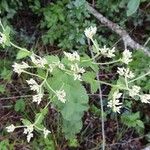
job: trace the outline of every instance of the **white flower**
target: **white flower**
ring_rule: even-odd
[[[115,57],[114,51],[115,53],[115,47],[113,47],[113,48],[108,50],[107,55],[108,59],[109,58]]]
[[[64,70],[65,68],[64,64],[62,64],[59,60],[58,62],[53,63],[55,64],[55,67],[56,65],[59,69]]]
[[[46,59],[44,58],[39,57],[41,56],[37,56],[34,54],[33,53],[30,57],[32,62],[37,66],[40,67],[44,68],[47,63],[48,63]]]
[[[133,85],[131,89],[129,89],[129,96],[133,97],[139,94],[141,88],[138,86],[134,85],[134,87]]]
[[[14,69],[12,70],[20,75],[24,70],[25,69],[29,67],[29,65],[27,63],[23,62],[21,63],[23,64],[19,64],[15,62],[12,66]]]
[[[58,68],[62,69],[63,71],[65,68],[64,64],[60,63],[58,63]]]
[[[67,102],[66,101],[65,97],[66,99],[66,92],[63,90],[57,90],[56,93],[57,98],[58,96],[58,100],[59,100],[63,103]]]
[[[25,128],[23,133],[26,134],[27,134],[27,140],[29,143],[32,137],[33,137],[33,133],[32,133],[34,129],[33,126],[33,124],[30,125],[26,127],[28,128]]]
[[[114,47],[111,49],[106,47],[106,45],[104,45],[104,47],[99,49],[99,50],[101,53],[103,55],[109,58],[115,57],[114,51],[115,53],[115,47]]]
[[[74,80],[80,80],[81,82],[81,73],[82,75],[85,71],[82,66],[82,68],[79,68],[78,64],[76,63],[71,65],[71,69],[74,73],[73,72]]]
[[[34,128],[33,129],[33,124],[30,124],[32,125],[28,125],[25,129],[24,127],[24,132],[22,133],[27,134],[33,132]]]
[[[117,91],[115,91],[112,97],[112,100],[109,101],[107,107],[113,108],[111,109],[115,112],[116,112],[120,113],[120,110],[122,106],[122,102],[121,104],[118,99],[121,97],[122,93],[120,93]]]
[[[74,53],[73,51],[74,60],[80,61],[80,58],[79,54],[75,51]]]
[[[6,127],[8,133],[9,132],[13,132],[15,129],[15,127],[12,123],[10,126]]]
[[[3,42],[3,38],[1,36],[0,38],[0,44],[4,43]]]
[[[33,136],[33,133],[28,133],[27,136],[27,138],[28,144]]]
[[[33,98],[33,102],[37,102],[38,106],[42,100],[43,94],[41,92],[40,94],[34,95]]]
[[[87,38],[92,39],[93,35],[95,35],[97,30],[97,29],[98,28],[94,27],[90,26],[92,27],[86,28],[84,32]]]
[[[48,69],[51,73],[53,71],[54,67],[54,65],[50,64],[49,65],[49,69]]]
[[[36,91],[37,91],[38,94],[41,90],[41,88],[35,80],[31,78],[30,80],[26,80],[29,85],[31,89],[31,90]]]
[[[123,104],[118,101],[120,100],[114,100],[116,101],[110,100],[108,103],[107,107],[113,108],[111,109],[115,112],[121,113],[120,112],[120,110],[122,106],[121,105]]]
[[[82,68],[79,68],[78,64],[76,63],[72,65],[71,66],[71,70],[75,72],[75,73],[79,73],[83,74],[85,71],[82,66]]]
[[[140,95],[141,101],[143,103],[150,103],[150,94],[142,94],[144,95]]]
[[[127,70],[125,76],[130,79],[134,78],[135,76],[133,72],[128,69],[130,68],[127,68]]]
[[[132,52],[130,52],[130,51],[126,49],[127,50],[124,50],[122,59],[121,59],[123,63],[127,64],[132,61]]]
[[[130,68],[127,68],[127,69],[123,67],[121,68],[118,67],[117,73],[118,71],[119,75],[124,76],[131,79],[131,78],[135,77],[134,76],[133,72],[128,69]]]
[[[74,73],[73,76],[74,76],[74,80],[77,80],[82,81],[81,76],[82,75],[78,74]]]
[[[50,132],[50,131],[45,128],[43,130],[44,138],[47,138],[47,135],[52,132]]]
[[[0,37],[0,44],[1,44],[5,43],[7,39],[5,35],[6,34],[1,34]]]
[[[74,60],[80,61],[80,57],[78,53],[76,51],[71,54],[71,53],[64,52],[64,54],[68,59],[70,61],[76,61]]]

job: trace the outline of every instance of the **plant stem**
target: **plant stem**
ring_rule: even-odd
[[[49,85],[47,81],[44,83],[46,83],[48,87],[52,92],[56,94],[55,90],[53,90],[53,88]]]
[[[120,59],[114,61],[103,63],[97,63],[93,62],[93,64],[94,64],[107,65],[119,62],[122,60]]]
[[[46,79],[44,78],[43,77],[36,74],[31,73],[24,70],[23,72],[30,75],[38,77],[44,80]]]
[[[104,81],[98,80],[97,82],[107,85],[112,86],[110,87],[115,87],[116,85],[111,84]]]
[[[95,59],[99,56],[99,52],[98,54],[96,54],[93,58],[85,60],[80,61],[82,62],[86,62],[91,61]]]
[[[105,150],[105,136],[104,121],[104,116],[103,103],[102,96],[101,85],[99,85],[99,95],[101,107],[101,116],[102,130],[102,150]],[[90,46],[90,41],[88,38],[88,42],[89,48],[92,58],[94,58],[94,55],[92,50]],[[99,80],[99,76],[97,73],[96,77],[99,82],[102,82]],[[95,44],[92,38],[93,45],[94,43],[95,49],[96,47],[98,51],[98,48]],[[95,58],[94,61],[95,62],[96,62]]]
[[[51,102],[51,101],[55,96],[47,103],[47,105],[43,108],[46,109]],[[41,113],[35,122],[34,123],[34,127],[35,125],[38,121],[40,118],[42,114]]]
[[[11,45],[16,48],[23,51],[31,53],[31,52],[26,49],[16,45],[17,44],[15,44],[11,42],[10,43]]]
[[[45,79],[43,81],[40,85],[41,87],[46,81],[48,76],[48,72],[50,71],[47,70]]]
[[[128,83],[131,83],[144,77],[150,74],[150,71],[148,72],[147,73],[140,76],[134,79],[129,81]]]
[[[129,88],[128,85],[128,80],[126,76],[125,77],[125,82],[127,89]]]
[[[0,27],[1,25],[3,32],[5,29],[2,23],[1,18],[0,20]]]

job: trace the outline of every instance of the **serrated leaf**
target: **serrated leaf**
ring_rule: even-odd
[[[48,80],[49,85],[55,90],[63,89],[66,93],[66,103],[64,103],[60,102],[57,98],[54,99],[54,103],[60,111],[61,115],[62,113],[63,123],[63,130],[65,134],[66,138],[74,136],[79,132],[82,127],[82,118],[85,110],[86,111],[88,108],[88,96],[85,89],[79,81],[74,81],[73,77],[61,72],[62,71],[57,71],[56,73],[55,71],[54,77],[53,77]],[[78,121],[78,125],[77,123]],[[50,92],[51,94],[51,91]]]
[[[75,138],[76,136],[75,135],[80,132],[81,128],[82,130],[82,125],[83,125],[82,121],[73,122],[69,121],[66,121],[64,118],[63,122],[62,129],[65,134],[66,139]]]
[[[140,0],[131,0],[128,2],[127,9],[127,16],[130,16],[136,12],[139,7],[140,3]]]
[[[15,59],[22,59],[26,57],[31,55],[31,52],[30,52],[25,49],[24,50],[20,50],[17,54],[17,58]]]

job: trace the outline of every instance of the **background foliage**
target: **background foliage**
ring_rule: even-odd
[[[55,1],[43,0],[1,0],[0,3],[1,17],[4,24],[8,23],[11,27],[12,40],[40,54],[40,55],[52,53],[58,50],[56,54],[60,55],[63,50],[70,51],[77,50],[84,54],[87,50],[86,39],[83,33],[85,28],[95,24],[98,28],[98,36],[96,37],[101,46],[106,45],[111,47],[115,45],[118,49],[118,53],[123,50],[123,45],[118,36],[102,25],[94,18],[90,15],[87,9],[85,0],[59,0]],[[47,114],[51,122],[52,126],[57,133],[53,133],[50,139],[45,140],[41,138],[36,137],[30,145],[38,149],[37,143],[40,143],[40,148],[45,147],[45,150],[49,147],[53,149],[60,147],[66,143],[60,129],[63,128],[63,132],[65,132],[66,137],[71,137],[66,147],[70,146],[75,147],[82,145],[84,149],[86,147],[91,148],[95,147],[101,143],[101,141],[95,140],[97,145],[87,144],[83,139],[88,139],[88,135],[101,132],[97,128],[100,123],[100,109],[99,100],[95,97],[90,99],[90,108],[87,106],[88,98],[85,92],[85,87],[95,94],[99,85],[95,81],[94,72],[88,72],[84,77],[84,81],[88,81],[91,86],[86,85],[84,86],[79,83],[75,83],[66,75],[59,76],[57,72],[57,79],[64,82],[65,90],[72,95],[72,102],[67,104],[66,108],[58,103],[54,104],[59,108],[63,120],[55,120],[54,111]],[[88,2],[92,4],[95,8],[109,19],[126,29],[135,40],[144,45],[150,47],[149,36],[150,38],[150,4],[149,0],[98,0],[93,2],[89,0]],[[146,142],[149,141],[149,116],[150,112],[147,106],[139,106],[138,101],[130,102],[127,98],[126,103],[126,108],[122,116],[117,119],[115,114],[110,113],[110,111],[106,109],[105,119],[109,130],[108,135],[113,132],[117,133],[114,137],[115,142],[122,142],[126,135],[132,130],[134,137],[146,135]],[[16,50],[11,48],[5,48],[1,47],[0,52],[0,76],[1,80],[0,85],[0,91],[1,97],[9,97],[12,95],[12,91],[20,95],[24,93],[26,94],[30,94],[22,84],[23,78],[19,79],[11,72],[11,66],[16,59]],[[5,103],[7,102],[0,103],[0,107],[4,105],[8,110],[4,111],[4,113],[13,111],[17,115],[21,114],[29,119],[32,118],[37,109],[31,104],[29,99],[20,99],[13,99],[12,102]],[[133,56],[134,61],[130,64],[130,68],[138,75],[144,74],[150,66],[150,58],[141,52],[135,52]],[[114,73],[116,66],[106,66],[106,68],[102,67],[100,69],[102,73],[101,78],[108,80],[113,79]],[[7,136],[5,141],[5,139],[0,142],[0,149],[14,149],[17,140]],[[150,84],[147,84],[150,79],[148,75],[146,77],[136,83],[138,85],[142,87],[145,93],[149,92]],[[52,80],[50,78],[49,82],[54,89],[59,86],[58,81]],[[119,123],[118,129],[119,133],[112,129],[110,129],[116,122]],[[108,94],[108,88],[104,86],[104,94]],[[6,136],[5,130],[4,132],[0,133],[0,137]],[[73,95],[73,90],[77,90],[78,95]],[[57,123],[59,122],[63,123],[62,128]],[[74,135],[80,131],[79,136],[75,137]],[[87,114],[82,113],[86,110],[89,110]],[[86,125],[90,122],[92,127]],[[23,146],[26,147],[27,143],[23,143]],[[76,119],[72,114],[76,113]],[[75,104],[76,102],[76,107],[71,107]],[[98,71],[97,67],[93,70]],[[33,114],[28,113],[32,110]],[[16,85],[13,87],[14,81]],[[47,124],[49,120],[44,123]],[[17,145],[20,146],[21,142]],[[21,89],[24,89],[22,93]],[[5,121],[5,124],[9,123]],[[124,131],[121,130],[123,127]]]

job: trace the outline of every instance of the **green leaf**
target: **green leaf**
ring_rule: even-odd
[[[85,53],[83,57],[81,57],[81,66],[85,68],[91,68],[93,72],[94,71],[96,73],[98,73],[99,69],[98,65],[93,63],[93,60],[89,60],[92,59],[87,55]]]
[[[23,124],[26,126],[28,126],[32,124],[29,120],[25,119],[21,119]]]
[[[26,57],[31,55],[31,52],[27,51],[29,50],[23,49],[25,50],[20,50],[17,54],[17,58],[15,59],[22,59]]]
[[[4,68],[1,73],[1,79],[2,77],[5,81],[6,80],[10,81],[11,79],[12,71],[7,69],[7,68],[4,67]]]
[[[4,85],[0,85],[0,93],[4,93],[5,91],[5,86]]]
[[[71,147],[75,147],[79,146],[79,144],[77,138],[72,138],[74,139],[69,139],[69,146]]]
[[[85,73],[84,73],[83,77],[83,81],[85,81],[85,82],[90,84],[91,88],[91,92],[94,93],[98,90],[99,86],[99,83],[95,80],[96,76],[96,73],[92,72],[87,72]]]
[[[4,140],[0,141],[0,150],[8,150],[9,147],[10,149],[10,145],[8,140]]]
[[[127,9],[127,16],[130,16],[136,12],[139,7],[140,3],[140,0],[131,0],[128,2]]]
[[[122,89],[126,88],[125,79],[123,77],[119,77],[119,79],[117,81],[117,85],[118,89]]]
[[[144,128],[144,124],[141,120],[137,120],[136,123],[139,127]]]
[[[41,126],[41,122],[42,123],[44,119],[46,114],[48,113],[48,109],[41,109],[40,113],[37,113],[35,117],[35,120],[36,124],[38,127]]]
[[[24,112],[25,108],[25,103],[23,99],[19,99],[21,100],[17,100],[15,106],[15,111],[17,112],[21,111],[19,112]]]
[[[64,103],[60,102],[56,97],[53,101],[53,102],[57,107],[62,115],[63,121],[63,125],[62,129],[65,134],[66,139],[75,137],[75,133],[76,134],[81,130],[82,126],[82,118],[84,114],[84,110],[85,112],[88,108],[88,96],[85,89],[79,81],[74,81],[73,77],[66,74],[59,70],[57,70],[54,75],[54,76],[49,79],[48,82],[51,87],[55,90],[58,90],[63,89],[66,93],[66,103]],[[49,92],[52,94],[52,93],[50,90]]]

